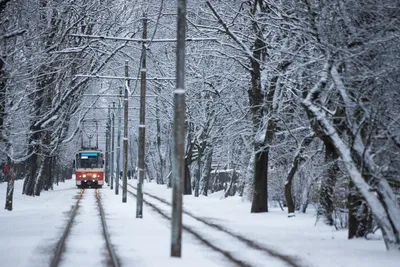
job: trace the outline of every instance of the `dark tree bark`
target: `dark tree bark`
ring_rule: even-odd
[[[39,129],[33,125],[31,127],[32,132],[31,130],[32,135],[29,138],[28,151],[28,155],[32,155],[30,157],[26,159],[25,163],[26,169],[25,178],[23,188],[23,194],[29,195],[30,196],[34,195],[34,190],[36,178],[37,165],[37,161],[38,157],[37,152],[39,150],[39,146],[37,142],[39,139]]]
[[[45,161],[48,161],[47,166],[48,164],[49,168],[47,171],[46,169],[44,170],[46,174],[45,176],[46,178],[44,186],[44,190],[47,191],[50,189],[53,189],[53,183],[55,182],[54,180],[56,176],[56,173],[53,171],[57,169],[57,167],[55,163],[53,155],[52,157],[46,157]]]
[[[349,183],[348,208],[349,212],[348,221],[348,239],[364,237],[369,233],[373,232],[373,222],[372,215],[369,208],[365,202],[365,200],[354,185],[354,184],[350,179]]]
[[[295,211],[295,207],[292,195],[292,182],[295,175],[298,169],[298,167],[301,163],[302,157],[302,152],[303,154],[305,148],[310,144],[314,137],[314,134],[310,134],[304,138],[298,148],[292,163],[292,166],[288,173],[286,180],[285,187],[285,196],[289,214],[293,214]]]
[[[324,143],[325,147],[325,163],[329,165],[324,173],[321,185],[320,197],[318,211],[318,215],[323,217],[325,222],[329,225],[333,226],[334,224],[333,213],[335,208],[333,199],[334,187],[336,183],[339,172],[339,168],[337,164],[338,155],[335,148],[330,140],[325,136],[319,138],[321,138]]]
[[[14,189],[15,171],[15,167],[10,158],[8,156],[7,161],[7,163],[5,169],[5,175],[7,179],[7,187],[6,196],[5,209],[9,210],[10,212],[13,208],[13,197]]]
[[[197,170],[196,175],[194,192],[194,196],[197,197],[199,196],[200,187],[201,173],[201,167],[202,169],[201,163],[202,151],[200,145],[196,145],[197,147],[198,152],[197,161]]]
[[[251,213],[268,212],[268,175],[269,145],[273,137],[274,122],[270,119],[268,122],[266,135],[263,141],[257,140],[254,141],[254,151],[255,155],[254,160],[254,184],[253,197],[251,209]],[[264,59],[267,53],[266,49],[266,45],[263,39],[262,33],[259,28],[256,21],[253,21],[253,29],[257,37],[253,46],[253,56],[250,60],[251,64],[251,87],[248,92],[252,117],[253,129],[254,137],[262,129],[262,125],[264,114],[264,95],[261,84],[261,63]],[[253,15],[256,11],[257,7],[256,0],[253,9]]]
[[[203,183],[202,194],[207,197],[209,188],[210,177],[212,162],[213,149],[211,145],[210,145],[206,147],[205,152],[205,164],[204,169],[202,175],[202,179],[201,179]]]
[[[186,195],[191,195],[192,193],[191,180],[191,175],[189,167],[192,164],[193,160],[192,155],[193,157],[193,150],[194,144],[192,141],[192,137],[193,127],[192,123],[188,123],[188,128],[187,132],[188,132],[187,138],[188,142],[187,140],[188,147],[186,151],[185,162],[185,166],[184,185],[184,190],[183,194]]]
[[[189,164],[187,159],[185,159],[185,173],[184,190],[184,195],[190,195],[192,194],[191,179],[191,175],[189,167]]]
[[[253,199],[251,209],[252,213],[264,212],[268,212],[268,183],[267,185],[268,177],[268,163],[269,149],[265,149],[265,150],[255,153],[254,172],[254,186]]]
[[[162,143],[161,142],[161,131],[160,114],[159,99],[160,98],[156,97],[156,121],[157,137],[156,142],[157,140],[157,149],[159,157],[159,161],[160,167],[159,172],[157,172],[157,184],[164,184],[165,160],[162,154],[161,147]],[[158,86],[157,89],[159,95],[161,95],[161,87]]]
[[[11,0],[0,0],[0,14],[3,12],[6,7],[7,3],[13,1]]]
[[[231,175],[229,185],[226,190],[224,196],[226,199],[229,196],[234,196],[236,192],[236,188],[237,189],[234,183],[238,180],[237,177],[235,169]]]
[[[6,80],[5,65],[2,58],[0,58],[0,132],[3,128],[4,122],[4,115],[6,103],[5,99],[6,93]]]

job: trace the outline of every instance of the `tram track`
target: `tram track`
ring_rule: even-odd
[[[248,259],[243,259],[236,250],[232,248],[231,243],[240,243],[244,247],[253,251],[254,256],[262,256],[267,259],[273,259],[274,262],[281,263],[277,266],[303,267],[307,265],[300,264],[298,258],[286,255],[276,250],[267,247],[254,240],[249,239],[239,234],[233,232],[220,225],[200,217],[190,212],[183,210],[183,214],[185,223],[181,224],[183,229],[194,236],[211,249],[223,255],[229,261],[237,266],[260,266],[260,265]],[[169,209],[172,206],[170,202],[162,198],[146,192],[142,193],[149,198],[149,200],[143,199],[144,203],[149,206],[167,220],[171,220],[170,215],[165,210],[165,208]],[[209,237],[203,229],[206,228],[216,234]],[[218,244],[218,237],[223,240],[224,245]],[[128,193],[136,197],[135,193],[129,190]],[[136,190],[136,187],[128,184],[129,187]],[[265,263],[270,266],[274,266],[276,265]]]
[[[111,243],[110,235],[108,231],[107,223],[106,222],[105,215],[103,207],[101,203],[101,199],[99,194],[99,190],[97,188],[96,191],[96,195],[98,206],[100,211],[100,215],[102,223],[103,235],[106,241],[107,250],[108,250],[110,256],[111,262],[113,267],[119,267],[120,265],[115,251],[112,244]]]
[[[81,216],[83,217],[82,219],[84,220],[84,214],[77,215],[85,192],[88,191],[92,191],[94,190],[81,189],[75,204],[72,209],[67,223],[62,234],[62,235],[57,243],[52,260],[51,259],[50,267],[57,267],[61,265],[66,252],[67,252],[67,243],[74,246],[74,238],[70,234],[75,225],[76,219]],[[105,244],[108,254],[106,266],[118,267],[120,266],[118,258],[116,253],[111,242],[106,221],[105,216],[104,210],[101,202],[101,198],[99,193],[99,189],[95,189],[95,196],[98,209],[101,221],[101,229],[102,237],[101,239],[105,241]],[[91,244],[87,246],[91,246],[95,245],[100,247],[100,244]]]
[[[76,216],[80,201],[82,198],[83,194],[85,191],[85,189],[81,189],[80,193],[77,198],[77,201],[72,210],[68,221],[63,233],[56,246],[55,252],[50,265],[52,267],[57,267],[60,261],[63,252],[65,247],[65,243],[68,235],[72,226],[74,220]]]

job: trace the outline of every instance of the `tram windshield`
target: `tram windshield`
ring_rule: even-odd
[[[76,163],[76,168],[102,168],[103,166],[103,154],[100,152],[80,152],[77,154]]]

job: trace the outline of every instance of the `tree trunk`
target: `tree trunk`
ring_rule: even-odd
[[[253,199],[251,208],[251,212],[254,213],[264,212],[268,212],[268,183],[267,185],[268,177],[268,163],[269,149],[264,149],[263,151],[259,151],[260,148],[256,146],[255,148],[254,169],[254,186]]]
[[[192,193],[191,180],[191,175],[189,167],[192,162],[192,160],[194,144],[192,141],[193,124],[191,123],[187,123],[187,141],[188,147],[186,151],[185,160],[185,169],[183,194],[186,195],[191,195]]]
[[[185,160],[185,171],[184,188],[184,195],[190,195],[192,194],[191,181],[191,175],[187,158]]]
[[[305,148],[310,144],[314,137],[314,134],[309,134],[311,135],[306,136],[299,145],[299,146],[293,160],[291,169],[289,171],[286,179],[285,188],[285,197],[288,209],[289,217],[291,217],[292,213],[294,217],[295,207],[292,195],[292,182],[295,175],[298,169],[298,167],[301,162],[302,154]]]
[[[334,198],[333,193],[339,171],[340,171],[336,161],[338,157],[336,150],[331,141],[329,141],[327,135],[320,138],[323,140],[325,147],[325,163],[330,165],[329,166],[324,173],[321,185],[320,198],[318,210],[318,216],[323,216],[325,223],[332,226],[334,225],[333,214],[335,208],[334,205]]]
[[[56,168],[56,167],[53,163],[53,157],[45,157],[44,162],[45,160],[44,165],[45,165],[43,173],[44,175],[44,190],[47,191],[52,188],[54,176],[53,170],[57,169]]]
[[[32,156],[28,158],[25,162],[26,170],[25,174],[25,178],[23,188],[23,194],[25,194],[29,196],[33,196],[34,194],[34,189],[36,181],[36,177],[37,165],[38,155],[33,151],[37,151],[37,146],[39,146],[32,141],[30,142],[30,147],[28,151],[28,154],[32,154]],[[30,140],[33,140],[32,136]]]
[[[205,163],[204,168],[202,174],[202,179],[201,177],[203,187],[202,188],[202,194],[207,197],[208,193],[210,180],[210,176],[212,164],[213,148],[214,147],[208,146],[207,146],[205,150]]]
[[[6,196],[5,209],[9,210],[10,212],[13,208],[13,197],[14,189],[15,171],[15,167],[10,158],[8,156],[6,165],[4,169],[4,174],[7,181],[7,187]]]
[[[234,196],[234,195],[236,192],[236,188],[234,184],[235,179],[237,180],[236,174],[235,171],[235,169],[231,175],[231,177],[229,185],[226,191],[225,192],[224,197],[227,198],[229,196]]]
[[[272,136],[271,131],[274,126],[274,124],[270,118],[267,124],[267,132],[263,140],[254,140],[254,174],[253,172],[254,186],[253,197],[251,211],[253,213],[264,212],[268,212],[268,170],[269,142],[272,141]],[[257,136],[262,129],[264,98],[264,96],[262,92],[261,83],[260,62],[256,60],[252,59],[252,67],[251,80],[252,87],[249,93],[252,115],[254,139],[261,138]],[[262,49],[264,42],[257,38],[255,45],[254,57],[261,60],[261,50],[256,52],[256,49]]]
[[[164,174],[165,164],[165,160],[162,153],[161,146],[161,131],[160,114],[159,99],[160,98],[156,97],[156,117],[157,141],[157,149],[159,157],[159,172],[157,172],[157,184],[164,184]],[[159,95],[161,95],[161,87],[157,85],[157,90]]]
[[[311,183],[308,177],[308,180],[305,182],[307,183],[304,187],[302,192],[300,210],[302,213],[306,213],[306,210],[308,206],[309,202],[309,196],[311,189],[312,185],[312,181]]]
[[[351,239],[357,237],[357,232],[358,226],[357,215],[356,215],[358,207],[357,200],[360,200],[357,196],[356,189],[353,182],[350,180],[348,185],[349,189],[348,198],[348,209],[349,213],[348,218],[348,239]]]
[[[172,186],[172,182],[171,178],[172,172],[168,172],[170,173],[168,174],[166,180],[167,180],[167,184],[166,182],[167,185],[167,188],[171,188]]]
[[[40,196],[40,193],[43,188],[44,182],[45,176],[44,178],[45,166],[45,156],[41,155],[43,156],[39,156],[40,163],[40,167],[36,176],[36,182],[34,186],[34,195],[36,196]]]
[[[292,217],[292,214],[294,217],[295,208],[292,196],[292,178],[291,180],[287,180],[285,184],[285,195],[286,203],[288,210],[289,217]]]
[[[195,183],[195,191],[194,196],[197,197],[199,196],[200,187],[201,173],[201,167],[202,169],[201,162],[201,157],[202,157],[201,153],[201,149],[199,145],[197,145],[198,152],[197,161],[197,169]]]
[[[0,131],[4,130],[3,129],[4,123],[4,114],[6,103],[6,80],[7,82],[5,70],[5,65],[2,58],[0,58]]]

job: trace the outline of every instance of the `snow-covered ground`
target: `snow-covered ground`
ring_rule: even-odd
[[[287,255],[294,256],[305,266],[316,267],[352,267],[356,266],[371,267],[400,267],[400,252],[386,252],[383,240],[347,240],[345,231],[337,231],[320,222],[315,225],[315,217],[311,209],[308,214],[298,214],[293,218],[287,218],[287,211],[282,211],[278,208],[271,208],[270,212],[261,214],[249,214],[250,204],[237,196],[222,200],[220,192],[206,197],[184,196],[184,208],[189,211],[223,226],[250,239],[256,240],[266,246]],[[23,181],[17,181],[15,187],[13,211],[0,209],[0,267],[20,267],[49,266],[55,245],[64,229],[68,214],[74,204],[75,198],[79,191],[75,186],[73,180],[68,180],[51,191],[43,192],[40,197],[29,197],[21,194]],[[183,231],[182,255],[180,259],[170,257],[170,223],[144,204],[143,219],[136,219],[136,200],[128,194],[128,203],[122,203],[122,195],[115,195],[113,190],[106,186],[100,192],[106,214],[112,242],[123,266],[231,266],[221,255],[205,247],[191,235]],[[74,242],[67,243],[66,250],[61,266],[106,266],[105,257],[100,257],[98,251],[106,252],[103,241],[95,237],[97,228],[100,232],[100,221],[94,202],[94,190],[88,190],[81,204],[86,207],[78,210],[77,226],[70,231]],[[170,201],[172,192],[164,186],[146,182],[143,190]],[[2,183],[0,187],[0,199],[5,200],[6,184]],[[276,266],[271,262],[263,262],[259,266]],[[80,250],[78,245],[87,244],[91,243],[90,249],[84,246]],[[136,180],[130,180],[131,185],[136,185]],[[97,260],[89,261],[90,257],[97,257]],[[85,223],[79,224],[84,216]]]

